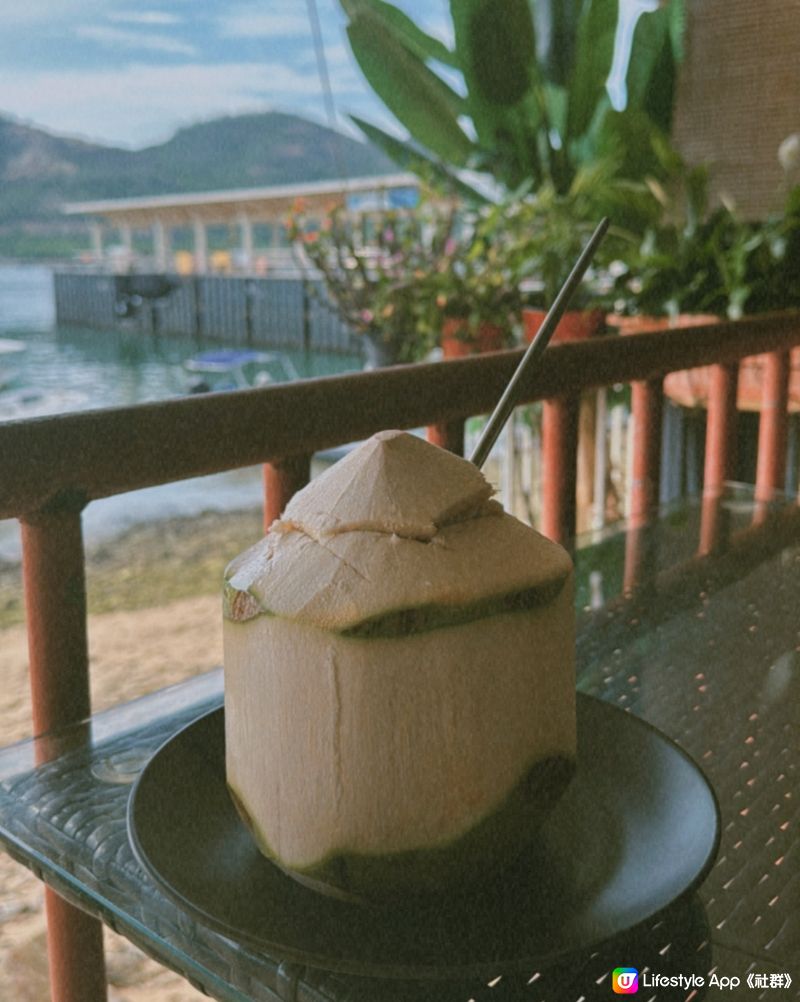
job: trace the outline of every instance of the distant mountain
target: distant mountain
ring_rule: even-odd
[[[349,174],[360,176],[393,172],[398,168],[377,149],[294,115],[272,112],[220,118],[182,128],[168,141],[135,152],[59,136],[0,115],[0,230],[49,229],[51,225],[64,229],[60,208],[64,202],[258,186],[329,179]]]

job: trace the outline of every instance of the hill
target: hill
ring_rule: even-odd
[[[362,175],[393,172],[397,167],[377,149],[296,116],[274,111],[221,118],[184,127],[163,143],[133,151],[60,136],[0,115],[0,255],[23,257],[34,244],[53,246],[54,239],[74,233],[76,224],[63,219],[60,212],[63,202],[261,186],[328,179],[351,173]]]

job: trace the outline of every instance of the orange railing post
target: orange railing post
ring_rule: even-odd
[[[264,494],[264,529],[266,533],[273,521],[280,517],[286,505],[294,494],[308,484],[310,477],[310,455],[296,455],[265,464],[263,468]]]
[[[464,456],[465,430],[465,420],[454,420],[428,426],[426,430],[426,440],[431,443],[454,453],[460,456]]]
[[[632,383],[632,396],[633,448],[629,516],[634,523],[644,520],[658,502],[659,494],[663,405],[662,379],[645,380]]]
[[[542,467],[544,472],[542,488],[541,529],[543,534],[560,543],[566,543],[574,538],[576,523],[577,457],[579,396],[569,395],[544,401],[542,421]]]
[[[24,586],[28,634],[34,734],[41,735],[78,723],[90,715],[85,576],[80,504],[75,502],[21,519]],[[45,896],[51,993],[52,1002],[105,1002],[107,997],[101,923],[62,899],[48,887]],[[37,759],[44,762],[51,756],[47,741],[43,739],[37,745]]]
[[[733,479],[736,460],[736,445],[737,415],[736,404],[739,363],[711,366],[707,420],[703,494],[707,496],[716,495],[722,492],[725,482]]]
[[[736,455],[738,362],[711,367],[707,416],[705,456],[699,552],[703,554],[710,553],[719,547],[724,531],[723,514],[721,499],[725,483],[734,477]]]
[[[623,586],[626,591],[634,589],[639,583],[646,556],[645,523],[659,500],[663,407],[662,378],[655,379],[633,382],[632,387],[632,455],[629,512],[630,526],[626,534]]]
[[[764,355],[762,395],[759,427],[755,498],[762,507],[773,500],[776,493],[782,491],[785,485],[788,423],[788,388],[790,369],[789,351],[778,351]]]

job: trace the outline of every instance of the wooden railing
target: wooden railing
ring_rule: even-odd
[[[296,490],[308,481],[312,453],[359,439],[386,428],[429,426],[429,438],[446,447],[461,450],[465,418],[491,411],[522,355],[517,350],[441,363],[406,366],[256,389],[9,423],[0,427],[0,517],[17,517],[21,522],[34,733],[39,734],[74,723],[90,714],[82,508],[93,500],[135,489],[260,463],[265,464],[265,524],[269,524]],[[544,402],[542,531],[565,542],[574,532],[578,401],[581,390],[631,382],[634,453],[629,514],[634,528],[656,503],[659,474],[663,376],[666,372],[712,364],[714,368],[708,411],[704,493],[712,498],[730,475],[736,422],[735,397],[738,360],[756,354],[766,355],[755,498],[765,503],[784,486],[790,348],[800,344],[800,313],[779,315],[551,347],[524,383],[521,400]],[[102,951],[98,924],[50,894],[47,898],[53,992],[57,1002],[93,1002],[101,997]]]

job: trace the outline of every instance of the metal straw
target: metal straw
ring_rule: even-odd
[[[538,332],[525,353],[487,423],[470,461],[480,468],[488,456],[496,440],[517,403],[523,377],[532,364],[544,351],[586,270],[609,225],[609,218],[603,218],[586,245],[546,316]]]

